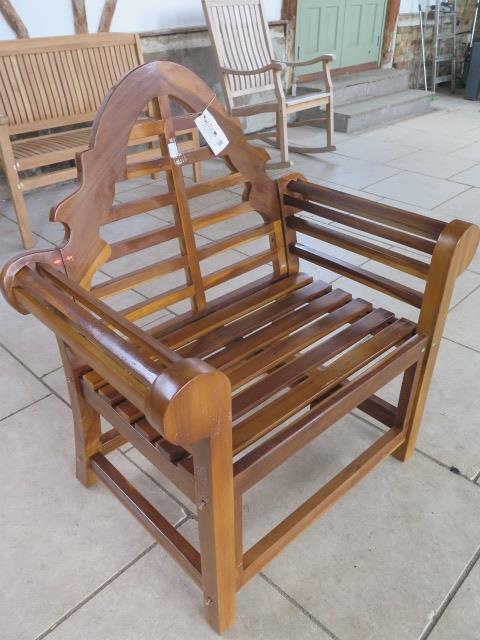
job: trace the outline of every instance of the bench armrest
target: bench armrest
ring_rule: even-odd
[[[70,280],[61,272],[47,265],[31,263],[17,271],[12,282],[7,270],[3,273],[2,282],[10,278],[8,301],[15,299],[17,308],[33,313],[79,356],[84,363],[93,369],[143,413],[154,428],[169,441],[180,446],[187,446],[208,437],[229,417],[231,409],[231,392],[229,380],[224,374],[200,360],[191,358],[185,359],[117,313],[80,286]]]

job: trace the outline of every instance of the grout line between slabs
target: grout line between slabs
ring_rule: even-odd
[[[456,303],[448,310],[448,314],[455,309],[464,301],[479,290],[480,288],[480,284],[475,287],[467,294]]]
[[[444,462],[436,458],[424,451],[416,447],[414,452],[436,464],[441,467],[451,472],[451,466]],[[373,427],[379,431],[383,433],[385,432],[383,428],[357,412],[351,412],[351,415],[363,422],[369,426]],[[460,471],[460,473],[455,473],[456,476],[461,478],[467,481],[472,484],[476,484],[476,480],[480,478],[480,471],[473,479],[468,476]]]
[[[0,422],[12,417],[25,409],[33,406],[39,402],[47,398],[51,395],[53,395],[51,393],[47,393],[46,395],[41,397],[18,409],[0,418]]]
[[[480,350],[476,349],[475,348],[468,345],[466,345],[446,336],[443,336],[442,339],[445,340],[469,350],[470,350],[475,353],[480,353]]]
[[[62,616],[46,630],[34,638],[34,640],[42,640],[46,637],[86,604],[111,584],[119,577],[156,547],[159,546],[157,542],[154,542],[149,545],[140,553],[127,563],[73,607]],[[187,515],[174,525],[177,530],[191,518]]]
[[[480,559],[480,547],[478,547],[475,553],[450,590],[430,621],[427,625],[417,640],[427,640],[447,609],[451,601],[452,601],[463,584],[468,577],[474,567]]]
[[[44,397],[48,397],[48,395],[53,395],[63,402],[66,406],[70,407],[70,405],[58,392],[45,382],[44,377],[50,373],[59,369],[60,367],[44,374],[41,376],[38,375],[31,369],[21,360],[2,342],[0,342],[0,346],[15,360],[33,376],[37,380],[51,392]],[[27,405],[21,409],[31,406]]]
[[[341,639],[326,626],[292,597],[266,575],[261,571],[258,576],[262,579],[279,593],[283,597],[308,618],[325,633],[326,633],[331,640],[339,640]]]
[[[157,546],[157,542],[154,542],[141,552],[137,556],[131,560],[93,591],[84,598],[68,611],[55,622],[46,630],[34,638],[34,640],[42,640],[46,637],[86,604],[124,573],[139,560],[145,556]]]

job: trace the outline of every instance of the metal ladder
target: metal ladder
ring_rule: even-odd
[[[448,0],[449,6],[454,9],[451,11],[446,9],[441,3],[442,0],[436,0],[434,15],[433,51],[432,68],[431,89],[434,94],[438,84],[450,81],[452,93],[455,91],[456,75],[457,32],[457,0]],[[439,75],[439,65],[450,61],[451,65],[450,73]],[[452,41],[449,53],[439,53],[442,42]],[[446,30],[449,26],[451,30]]]

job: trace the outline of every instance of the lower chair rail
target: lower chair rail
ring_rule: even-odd
[[[405,441],[405,435],[400,429],[392,428],[375,442],[282,521],[249,549],[243,556],[243,569],[240,573],[242,586],[252,578],[286,546],[339,500],[345,493],[362,479],[366,474],[400,446]]]
[[[98,453],[93,455],[90,461],[91,468],[96,475],[105,485],[151,534],[189,574],[198,585],[202,586],[200,554],[158,511],[109,461],[103,454]]]

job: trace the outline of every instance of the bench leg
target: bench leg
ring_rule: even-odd
[[[83,367],[79,366],[74,355],[66,345],[59,341],[60,350],[68,387],[74,421],[75,454],[76,462],[76,477],[86,487],[92,486],[97,480],[96,476],[91,469],[89,463],[91,457],[102,450],[101,441],[101,429],[100,416],[83,398],[80,385],[80,378]]]
[[[31,231],[23,193],[20,187],[21,182],[19,178],[17,170],[15,168],[15,161],[8,133],[5,128],[0,126],[0,149],[2,154],[3,166],[7,183],[9,188],[19,227],[23,245],[25,249],[31,249],[34,245],[33,235]]]
[[[222,633],[235,622],[236,604],[236,570],[233,477],[231,427],[193,445],[193,452],[200,546],[205,617],[209,623],[218,633]]]

